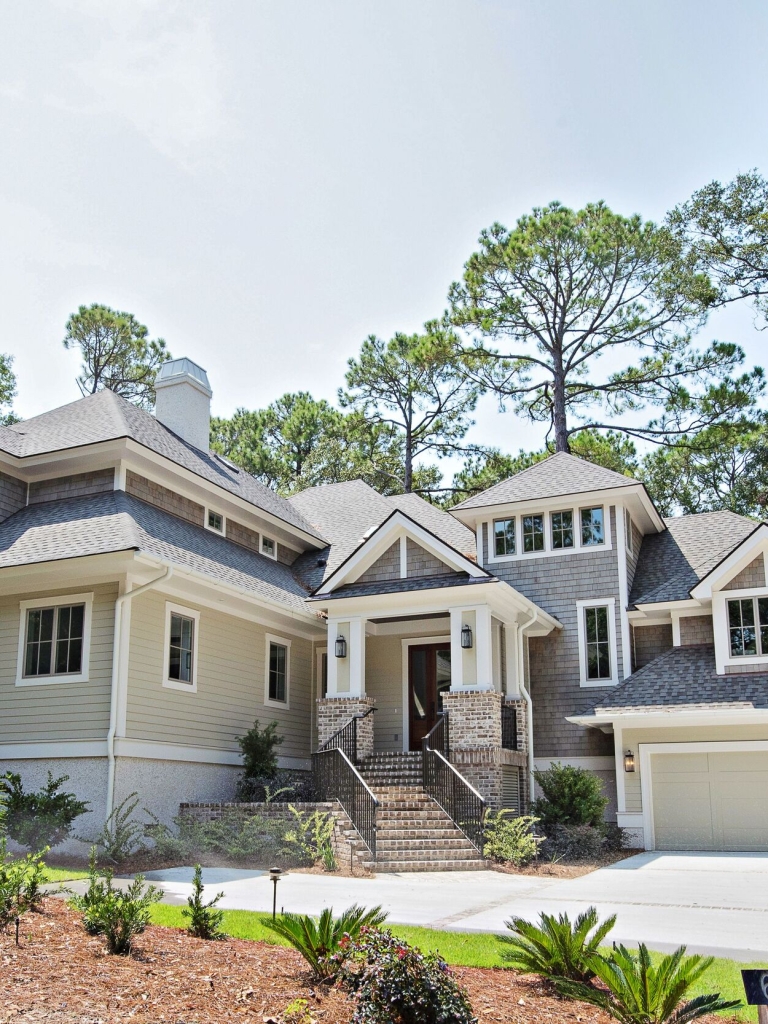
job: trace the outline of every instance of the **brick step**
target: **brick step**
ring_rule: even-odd
[[[418,863],[429,865],[437,860],[444,861],[460,862],[469,860],[480,859],[480,853],[468,843],[468,848],[460,850],[455,849],[422,851],[417,849],[385,851],[377,852],[377,864],[380,869],[393,861],[399,861],[405,863]]]
[[[407,788],[421,789],[422,783],[420,775],[409,776],[403,775],[397,777],[389,775],[374,773],[364,772],[360,774],[370,788],[394,789]]]
[[[377,840],[380,842],[385,840],[418,841],[435,839],[436,840],[448,840],[459,837],[463,837],[463,833],[446,822],[444,828],[441,824],[436,827],[425,827],[423,822],[415,822],[412,824],[408,823],[403,827],[384,827],[380,825],[377,829]]]
[[[377,864],[377,871],[388,873],[408,873],[426,871],[467,871],[486,870],[488,866],[487,861],[480,859],[461,861],[433,860],[428,864],[409,861],[393,861]]]
[[[441,809],[421,808],[389,807],[380,805],[377,811],[377,824],[380,826],[386,823],[439,821],[451,822],[450,818]]]
[[[436,851],[445,856],[450,852],[467,853],[467,840],[462,834],[448,838],[442,837],[432,837],[415,840],[404,838],[385,838],[377,837],[377,855],[382,856],[395,850],[402,851],[404,856],[413,852],[423,853],[430,856]]]

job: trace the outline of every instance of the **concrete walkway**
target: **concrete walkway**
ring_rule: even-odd
[[[278,909],[316,914],[327,905],[340,911],[355,901],[369,907],[380,903],[389,914],[390,922],[469,932],[503,932],[505,921],[515,915],[534,921],[541,912],[577,914],[594,904],[602,917],[617,913],[617,923],[609,938],[631,944],[641,941],[662,952],[686,943],[689,950],[737,959],[768,961],[768,854],[643,853],[576,879],[561,879],[503,874],[493,871],[398,874],[380,874],[370,879],[287,872],[278,884]],[[205,869],[204,881],[210,892],[224,890],[221,907],[271,912],[273,887],[266,873],[228,869]],[[191,890],[191,869],[181,868],[147,875],[164,890],[168,903],[183,903]]]

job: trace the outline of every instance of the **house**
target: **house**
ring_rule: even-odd
[[[208,447],[211,388],[204,370],[183,358],[161,367],[154,417],[106,391],[0,430],[0,770],[16,770],[33,786],[49,771],[70,776],[69,786],[91,803],[91,827],[134,790],[148,808],[167,821],[181,802],[231,799],[240,761],[236,739],[256,720],[279,724],[283,768],[317,773],[326,796],[341,799],[366,844],[392,866],[407,862],[394,805],[411,808],[413,859],[476,865],[477,823],[486,807],[525,809],[532,791],[532,771],[556,761],[583,766],[599,774],[612,800],[608,813],[645,849],[768,849],[768,634],[767,527],[727,512],[663,520],[640,482],[565,454],[554,455],[444,513],[414,495],[384,497],[361,481],[314,487],[285,500]]]

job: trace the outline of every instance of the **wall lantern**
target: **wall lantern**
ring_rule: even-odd
[[[343,635],[339,634],[336,639],[335,644],[335,654],[336,658],[346,658],[347,654],[347,641]]]
[[[627,750],[624,755],[624,770],[628,773],[635,773],[635,756],[632,750]]]
[[[461,647],[464,649],[471,649],[473,646],[473,635],[471,627],[467,624],[463,624],[461,632]]]

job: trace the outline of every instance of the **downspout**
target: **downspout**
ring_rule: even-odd
[[[113,811],[115,780],[115,759],[114,748],[118,714],[119,700],[122,625],[124,604],[129,600],[153,588],[160,583],[169,579],[173,574],[173,566],[167,566],[163,574],[135,589],[118,596],[115,607],[111,698],[109,727],[107,737],[108,778],[107,786],[106,817]]]
[[[534,786],[534,756],[533,733],[533,711],[532,700],[524,681],[523,631],[534,624],[538,619],[538,609],[534,609],[531,619],[518,628],[519,643],[518,648],[518,687],[527,705],[528,760],[529,786],[529,804],[533,800]]]

